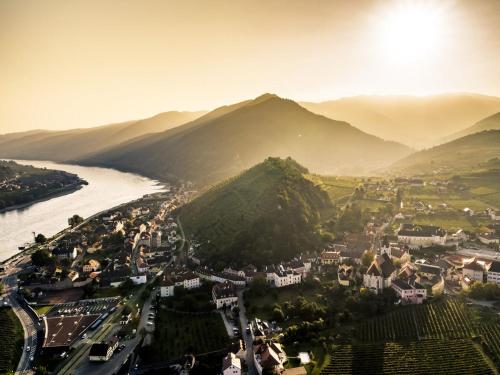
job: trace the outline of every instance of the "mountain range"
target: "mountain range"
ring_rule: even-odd
[[[190,237],[202,241],[196,255],[217,268],[221,268],[230,264],[243,265],[251,263],[257,265],[267,264],[292,258],[302,252],[316,248],[320,243],[321,239],[317,228],[324,210],[331,207],[331,202],[326,192],[305,177],[307,170],[291,159],[269,158],[237,176],[216,185],[181,207],[176,212],[186,234]]]
[[[54,131],[38,130],[0,135],[0,157],[16,159],[51,160],[59,162],[78,159],[128,141],[146,134],[164,131],[192,120],[202,115],[205,112],[180,112],[172,111],[159,114],[150,118],[113,124],[90,128],[61,131]]]
[[[191,122],[164,132],[153,134],[112,147],[102,152],[74,161],[87,165],[100,165],[143,174],[152,178],[187,180],[204,185],[214,183],[235,175],[270,156],[281,157],[289,156],[316,173],[329,174],[350,174],[359,175],[389,164],[411,152],[410,148],[399,143],[388,141],[366,133],[346,123],[312,113],[295,102],[272,94],[265,94],[255,99],[219,108]]]
[[[500,98],[482,95],[465,93],[454,93],[419,97],[415,96],[362,96],[350,97],[318,103],[302,102],[301,105],[313,112],[338,120],[346,121],[363,131],[385,139],[397,141],[415,148],[430,147],[451,139],[449,136],[468,127],[480,120],[495,113],[500,111]]]
[[[500,112],[492,115],[485,118],[471,126],[462,130],[462,131],[455,133],[448,137],[448,140],[452,140],[472,134],[484,131],[485,130],[496,130],[500,129]]]

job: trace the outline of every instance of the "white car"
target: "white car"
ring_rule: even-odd
[[[30,346],[27,346],[26,349],[27,352],[30,352],[31,348]]]

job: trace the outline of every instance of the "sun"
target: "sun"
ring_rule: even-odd
[[[425,60],[433,59],[443,46],[445,34],[445,19],[444,14],[440,8],[431,7],[429,3],[409,2],[404,2],[388,11],[378,19],[375,36],[381,55],[384,60],[395,63],[404,64],[409,64]]]

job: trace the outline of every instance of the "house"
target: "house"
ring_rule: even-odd
[[[493,244],[499,244],[500,242],[500,237],[498,234],[490,233],[483,233],[478,236],[478,237],[481,243],[488,245]]]
[[[371,264],[367,271],[363,276],[363,286],[369,289],[377,294],[385,288],[391,287],[391,281],[395,278],[396,272],[396,268],[387,253],[382,254],[377,256]]]
[[[183,270],[179,271],[174,271],[169,274],[164,276],[161,281],[160,288],[160,297],[169,297],[174,295],[174,291],[175,287],[182,287],[186,289],[192,289],[200,287],[200,280],[199,276],[188,270]]]
[[[490,266],[487,273],[487,282],[495,283],[500,285],[500,261],[493,261]]]
[[[151,236],[151,248],[155,248],[154,249],[161,247],[161,231],[154,231]]]
[[[336,251],[332,251],[326,250],[328,251],[323,251],[320,256],[321,264],[323,265],[338,264],[340,260],[340,252]]]
[[[242,367],[241,361],[234,353],[230,352],[227,356],[223,358],[222,369],[222,374],[225,375],[241,375]]]
[[[500,220],[500,210],[488,209],[488,213],[491,219],[496,221]]]
[[[433,245],[446,245],[447,233],[442,229],[440,227],[423,225],[405,224],[401,224],[397,234],[398,242],[408,245],[411,248],[429,247]]]
[[[109,360],[113,354],[118,345],[118,339],[115,335],[107,342],[98,343],[94,343],[91,347],[89,354],[89,360],[93,362],[105,362]]]
[[[471,262],[465,264],[462,270],[462,275],[464,278],[466,277],[472,281],[476,281],[483,282],[485,269],[483,265],[481,264],[474,258]]]
[[[276,287],[282,287],[296,284],[300,284],[302,281],[302,275],[292,270],[285,270],[283,266],[280,265],[276,271],[272,273],[272,284]]]
[[[341,264],[338,269],[337,273],[338,279],[339,284],[345,286],[349,286],[354,279],[354,271],[353,266],[344,264]]]
[[[268,343],[264,343],[255,345],[253,349],[254,355],[254,363],[258,373],[261,375],[264,373],[270,373],[277,374],[281,373],[285,369],[279,355]]]
[[[65,259],[74,260],[77,256],[77,248],[75,247],[67,247],[65,246],[59,247],[60,246],[56,247],[52,250],[52,255],[59,259],[60,260]]]
[[[237,304],[238,298],[236,294],[236,288],[234,284],[228,281],[224,281],[226,282],[217,284],[212,287],[212,297],[217,309],[224,307],[228,307],[233,306]]]
[[[415,279],[406,280],[402,278],[397,278],[391,282],[391,287],[396,293],[401,300],[403,304],[421,304],[427,297],[426,292],[427,294],[426,288],[421,285],[415,281]]]
[[[89,273],[98,271],[101,267],[99,262],[96,260],[92,259],[88,261],[88,263],[83,266],[82,269],[84,273]]]

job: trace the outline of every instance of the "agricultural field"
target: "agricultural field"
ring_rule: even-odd
[[[341,201],[351,196],[357,186],[358,186],[362,183],[362,179],[354,177],[330,176],[321,176],[312,174],[307,176],[313,182],[327,192],[332,202]]]
[[[448,374],[452,375],[459,374],[495,374],[494,368],[490,365],[478,346],[469,339],[459,339],[455,340],[426,340],[418,342],[402,343],[389,342],[381,343],[368,343],[338,346],[331,351],[329,364],[320,373],[326,375],[355,374],[396,374],[427,375]]]
[[[19,361],[22,352],[24,337],[23,329],[19,321],[11,308],[1,307],[0,312],[0,374],[5,374],[15,370]]]
[[[458,300],[451,299],[442,302],[413,306],[407,306],[385,315],[374,318],[361,324],[357,331],[357,337],[362,341],[397,341],[404,340],[453,339],[479,337],[482,339],[484,349],[496,363],[500,365],[500,318],[483,315],[477,311],[466,306]]]
[[[227,347],[230,343],[228,335],[221,317],[218,313],[196,314],[187,314],[174,312],[163,309],[159,309],[156,319],[156,328],[154,336],[154,341],[151,349],[154,359],[161,360],[178,359],[188,352],[199,354],[215,351]]]

